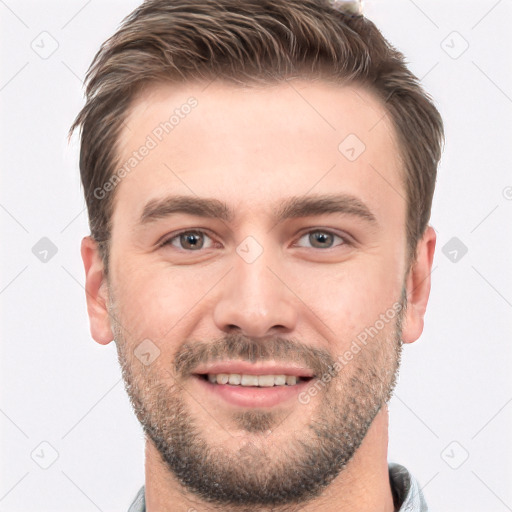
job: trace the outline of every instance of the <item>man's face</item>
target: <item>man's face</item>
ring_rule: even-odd
[[[401,314],[406,266],[406,206],[397,147],[386,111],[369,93],[357,88],[300,81],[245,90],[223,83],[157,86],[140,97],[128,117],[119,148],[119,161],[125,163],[144,144],[151,147],[117,186],[112,233],[109,286],[112,327],[128,393],[155,452],[172,475],[189,491],[209,501],[224,504],[280,505],[313,498],[340,473],[360,445],[376,414],[390,397],[400,357]],[[171,196],[185,196],[194,202],[206,199],[225,204],[232,216],[202,215],[173,210]],[[262,378],[262,387],[254,387],[254,375],[289,375],[288,384],[267,387],[269,377]],[[323,195],[334,200],[322,204],[298,210],[303,199],[318,199]],[[207,374],[233,374],[229,384],[209,383]],[[167,134],[161,126],[178,108],[179,120]],[[235,375],[248,375],[249,386],[240,386]],[[197,102],[193,108],[182,108],[192,96]],[[302,378],[293,386],[293,376]]]

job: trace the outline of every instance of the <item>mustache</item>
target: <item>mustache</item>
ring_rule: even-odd
[[[280,337],[268,337],[255,339],[239,333],[232,333],[211,342],[194,341],[186,340],[178,349],[175,355],[174,362],[175,374],[183,378],[189,376],[193,369],[200,365],[222,360],[240,360],[252,363],[263,361],[272,361],[297,364],[309,369],[316,375],[322,375],[335,365],[335,360],[329,352],[323,349],[308,346],[298,341]]]

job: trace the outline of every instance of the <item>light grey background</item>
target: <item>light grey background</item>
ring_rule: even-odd
[[[0,126],[2,182],[0,189],[1,256],[0,295],[2,318],[0,382],[0,511],[125,511],[144,479],[142,430],[131,410],[118,369],[114,343],[101,347],[90,338],[83,285],[84,275],[79,250],[81,238],[88,233],[85,207],[79,180],[76,142],[68,147],[65,134],[83,102],[82,85],[83,75],[100,45],[139,2],[132,0],[46,1],[0,0]],[[512,442],[511,326],[512,300],[512,190],[511,155],[512,115],[511,38],[512,4],[511,0],[453,1],[402,0],[367,1],[364,10],[396,47],[404,52],[411,67],[435,99],[445,122],[447,143],[439,174],[431,221],[438,234],[431,295],[424,333],[418,342],[405,347],[400,380],[391,404],[389,459],[404,464],[417,476],[432,511],[512,511]],[[57,248],[56,255],[40,253],[36,244],[46,236]],[[461,242],[469,249],[462,254]]]

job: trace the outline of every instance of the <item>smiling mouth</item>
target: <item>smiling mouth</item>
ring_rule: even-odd
[[[221,373],[216,374],[211,373],[207,374],[194,374],[198,377],[214,385],[229,385],[239,387],[274,387],[293,386],[301,383],[310,381],[314,377],[301,377],[293,375],[279,374],[260,374],[262,375],[232,373],[233,374]]]

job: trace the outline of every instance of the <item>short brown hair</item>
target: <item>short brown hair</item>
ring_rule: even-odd
[[[117,32],[102,44],[86,75],[86,103],[74,121],[69,136],[80,126],[81,144],[79,165],[89,217],[91,235],[98,242],[107,273],[115,187],[99,199],[97,193],[112,176],[119,162],[116,144],[133,100],[143,87],[154,82],[175,82],[221,79],[240,84],[279,82],[289,78],[323,78],[338,83],[358,85],[370,90],[384,105],[395,127],[404,169],[404,184],[407,196],[407,236],[410,259],[415,257],[417,243],[428,224],[438,165],[444,141],[443,122],[429,95],[422,89],[416,76],[407,69],[403,54],[390,45],[373,23],[362,15],[349,13],[340,2],[325,0],[147,0],[126,18]]]

